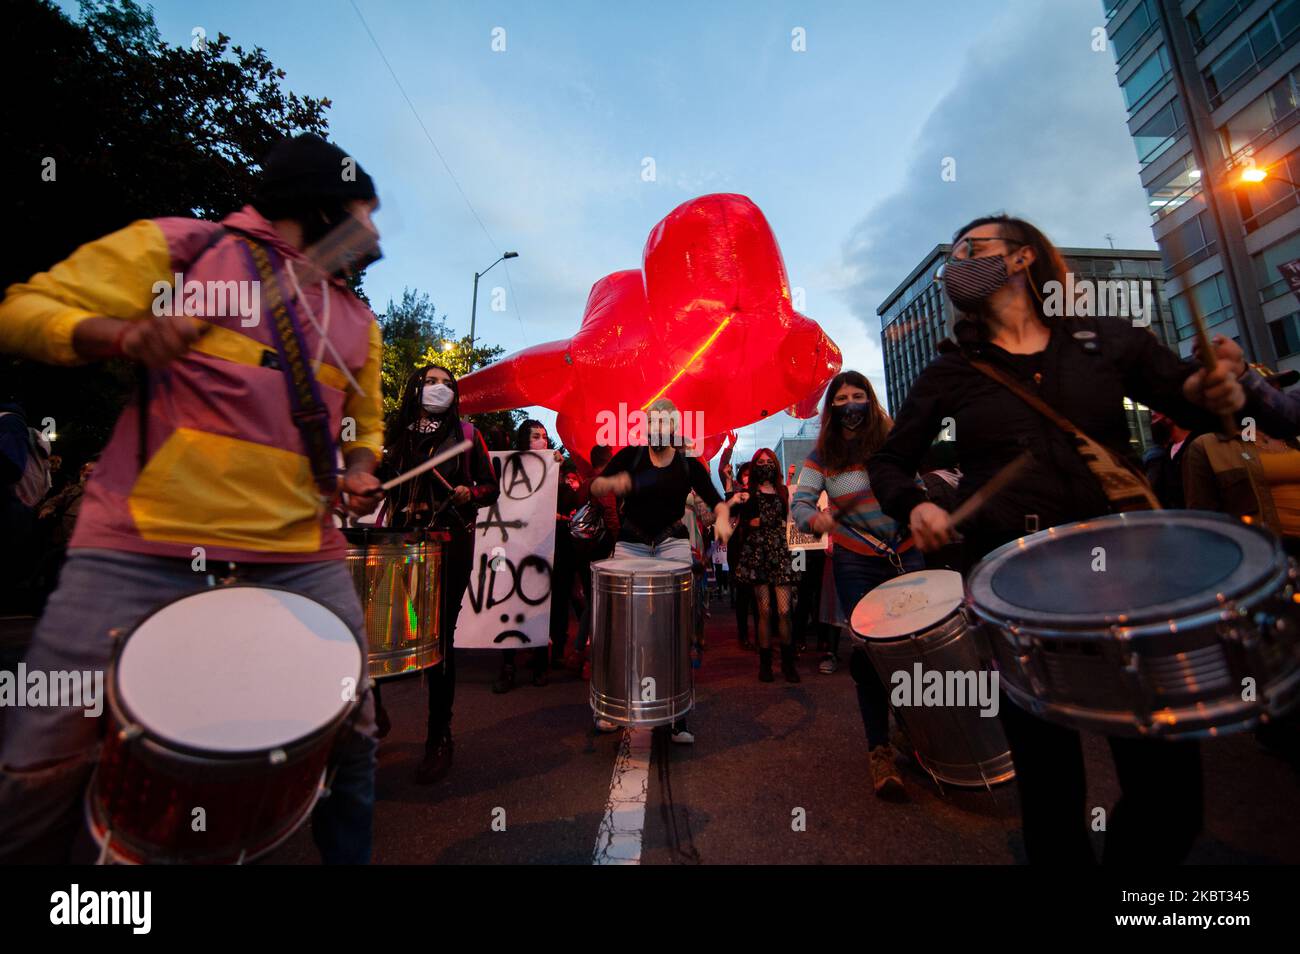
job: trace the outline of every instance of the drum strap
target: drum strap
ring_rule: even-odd
[[[1115,512],[1163,509],[1145,476],[1135,471],[1124,458],[1092,439],[1039,397],[1031,393],[1010,375],[985,362],[967,357],[971,366],[1002,385],[1074,439],[1076,448],[1091,472],[1098,480],[1102,489]]]
[[[270,301],[277,352],[288,389],[292,418],[302,437],[315,481],[322,498],[329,499],[333,497],[337,481],[336,446],[331,432],[329,411],[320,395],[318,383],[309,365],[300,323],[291,305],[281,292],[271,257],[274,253],[269,248],[241,234],[246,253],[258,274]]]

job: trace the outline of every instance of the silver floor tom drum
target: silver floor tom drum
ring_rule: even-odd
[[[1009,748],[997,715],[996,685],[978,629],[969,624],[962,608],[964,595],[961,575],[949,570],[929,570],[900,575],[874,588],[861,599],[851,614],[853,640],[864,649],[892,698],[904,680],[911,681],[910,704],[893,708],[904,727],[920,764],[939,782],[966,787],[987,787],[1007,781],[1015,775]],[[927,672],[942,676],[943,697],[929,705],[923,689]],[[988,707],[981,708],[980,685],[985,687]],[[962,698],[945,698],[950,686]]]
[[[621,725],[652,726],[668,724],[684,716],[694,704],[689,642],[693,628],[693,576],[690,564],[649,558],[617,558],[593,563],[592,671],[589,702],[595,715]]]

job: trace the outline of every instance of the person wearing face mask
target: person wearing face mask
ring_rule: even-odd
[[[930,552],[957,539],[949,512],[929,501],[915,483],[917,467],[937,435],[947,427],[955,439],[963,475],[955,497],[960,504],[1027,449],[1034,456],[1021,475],[962,524],[963,558],[968,567],[995,548],[1030,532],[1155,502],[1134,466],[1121,472],[1130,455],[1125,396],[1154,408],[1190,430],[1217,431],[1220,416],[1243,409],[1243,388],[1223,360],[1210,371],[1167,350],[1148,329],[1118,317],[1053,317],[1046,305],[1052,289],[1065,287],[1067,266],[1057,250],[1037,228],[1020,219],[992,215],[960,228],[940,279],[958,314],[952,337],[913,384],[888,438],[868,463],[869,478],[886,514],[910,528],[919,546]],[[1202,786],[1198,743],[1113,737],[1109,740],[1123,794],[1106,834],[1106,862],[1178,863],[1186,855],[1201,825]],[[1031,863],[1094,863],[1085,812],[1086,787],[1079,733],[1023,711],[1004,695],[999,710],[1015,764],[1026,852]],[[1020,395],[1034,396],[1116,458],[1105,485],[1081,455],[1076,437]],[[1247,406],[1267,429],[1273,419],[1262,407]]]
[[[456,683],[454,638],[457,621],[472,570],[475,522],[478,510],[495,502],[499,493],[498,482],[484,439],[470,422],[460,420],[456,378],[444,367],[433,365],[412,372],[404,388],[400,407],[388,438],[385,473],[395,476],[415,467],[443,450],[468,438],[472,447],[393,489],[385,503],[381,523],[396,529],[436,529],[451,535],[442,555],[441,637],[444,651],[443,663],[425,670],[428,704],[425,756],[416,772],[417,783],[434,784],[449,772],[455,755],[450,723]]]
[[[377,205],[374,181],[353,161],[354,176],[339,175],[348,152],[307,133],[275,144],[265,158],[253,202],[217,222],[181,217],[144,219],[81,246],[64,261],[8,289],[0,308],[0,351],[60,366],[117,358],[137,364],[138,398],[124,409],[85,489],[67,557],[25,659],[32,670],[107,670],[115,644],[112,631],[129,632],[159,606],[207,588],[209,576],[290,589],[330,607],[365,642],[364,615],[344,561],[348,544],[334,524],[330,503],[339,495],[354,514],[370,513],[379,501],[375,470],[382,445],[381,336],[373,313],[338,275],[354,273],[377,248],[378,233],[370,218]],[[66,861],[83,825],[83,789],[94,767],[102,726],[72,707],[10,709],[0,752],[0,856],[7,861]],[[376,750],[373,697],[366,692],[354,723],[340,730],[332,756],[330,795],[314,808],[312,833],[326,863],[366,863],[370,856]],[[260,313],[274,288],[284,321]],[[207,572],[195,572],[199,552]]]
[[[882,583],[902,573],[920,570],[925,565],[905,526],[883,513],[867,473],[867,464],[883,442],[891,422],[878,401],[869,379],[852,369],[836,375],[827,386],[816,447],[801,467],[791,508],[793,520],[804,532],[831,533],[831,570],[843,613],[847,619],[863,596]],[[897,753],[890,741],[888,692],[862,647],[854,646],[850,664],[868,748],[868,759],[872,788],[878,797],[895,800],[903,795],[903,782],[896,765]],[[823,491],[827,494],[829,510],[820,512],[816,506]]]
[[[798,578],[786,540],[785,526],[789,507],[788,489],[782,480],[776,454],[768,448],[761,448],[753,455],[749,474],[750,490],[736,495],[732,511],[739,524],[746,527],[744,539],[735,559],[735,574],[738,579],[752,588],[758,612],[756,637],[759,649],[759,681],[772,682],[773,633],[780,645],[782,674],[788,683],[800,682],[793,639],[792,618],[794,591]]]
[[[614,455],[600,477],[594,479],[589,490],[595,498],[610,492],[621,500],[618,537],[613,557],[646,557],[671,560],[692,566],[692,554],[685,527],[681,523],[688,495],[692,489],[715,514],[715,531],[724,542],[731,536],[730,511],[714,486],[708,471],[697,457],[687,455],[679,427],[681,416],[669,398],[658,398],[648,408],[647,446],[627,446]],[[690,745],[695,739],[682,719],[671,727],[672,741]]]

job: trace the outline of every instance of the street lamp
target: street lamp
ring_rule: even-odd
[[[518,253],[511,251],[505,253],[488,267],[481,272],[476,272],[474,276],[473,296],[471,316],[471,325],[469,345],[470,349],[474,347],[478,281],[484,275],[503,260],[518,257]]]
[[[1244,185],[1257,184],[1269,179],[1277,181],[1296,189],[1300,189],[1300,185],[1280,176],[1270,175],[1268,168],[1253,166],[1243,169],[1238,183]]]

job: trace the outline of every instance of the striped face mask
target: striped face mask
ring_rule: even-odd
[[[944,266],[942,278],[943,285],[954,306],[962,312],[980,312],[988,298],[1006,284],[1009,278],[1005,259],[1000,254],[984,257],[949,260]]]

